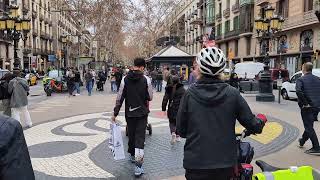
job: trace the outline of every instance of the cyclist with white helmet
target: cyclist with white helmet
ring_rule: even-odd
[[[261,133],[267,118],[261,114],[256,117],[252,112],[247,103],[237,90],[220,79],[220,75],[227,66],[226,58],[223,52],[219,49],[215,47],[208,47],[201,50],[196,59],[197,67],[195,70],[199,76],[196,83],[189,88],[181,101],[180,107],[177,116],[177,128],[178,134],[186,140],[184,151],[184,167],[186,170],[186,175],[187,180],[209,180],[213,179],[228,180],[232,177],[237,161],[237,149],[235,131],[236,119],[247,129],[249,133]]]

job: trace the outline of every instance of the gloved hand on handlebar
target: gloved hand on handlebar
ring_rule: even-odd
[[[267,122],[268,121],[266,115],[262,114],[257,114],[256,118],[260,120],[261,120],[261,123],[263,127]],[[245,136],[246,137],[252,135],[253,133],[253,135],[257,134],[251,131],[246,129],[244,132]]]
[[[257,118],[261,120],[265,123],[267,123],[267,121],[268,121],[266,116],[263,114],[257,114]]]

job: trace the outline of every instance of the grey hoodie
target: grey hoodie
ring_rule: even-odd
[[[28,101],[27,94],[29,90],[29,86],[26,79],[20,78],[21,77],[16,77],[9,82],[8,91],[11,95],[11,100],[10,104],[11,108],[18,108],[29,105],[28,104]]]

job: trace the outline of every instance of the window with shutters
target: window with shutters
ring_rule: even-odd
[[[217,27],[217,36],[221,36],[222,32],[222,27],[220,23]]]
[[[278,1],[276,6],[278,14],[285,18],[287,18],[289,14],[289,0],[282,0]]]
[[[225,22],[225,33],[229,32],[230,30],[230,21],[229,20]]]
[[[234,29],[235,30],[239,30],[240,28],[240,18],[241,17],[238,16],[234,17],[233,24],[234,22],[234,27],[233,25]]]
[[[307,12],[313,10],[313,0],[304,0],[304,12]]]

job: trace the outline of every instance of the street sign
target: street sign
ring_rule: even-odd
[[[277,79],[277,87],[282,87],[282,82],[283,84],[282,80],[283,79]]]

